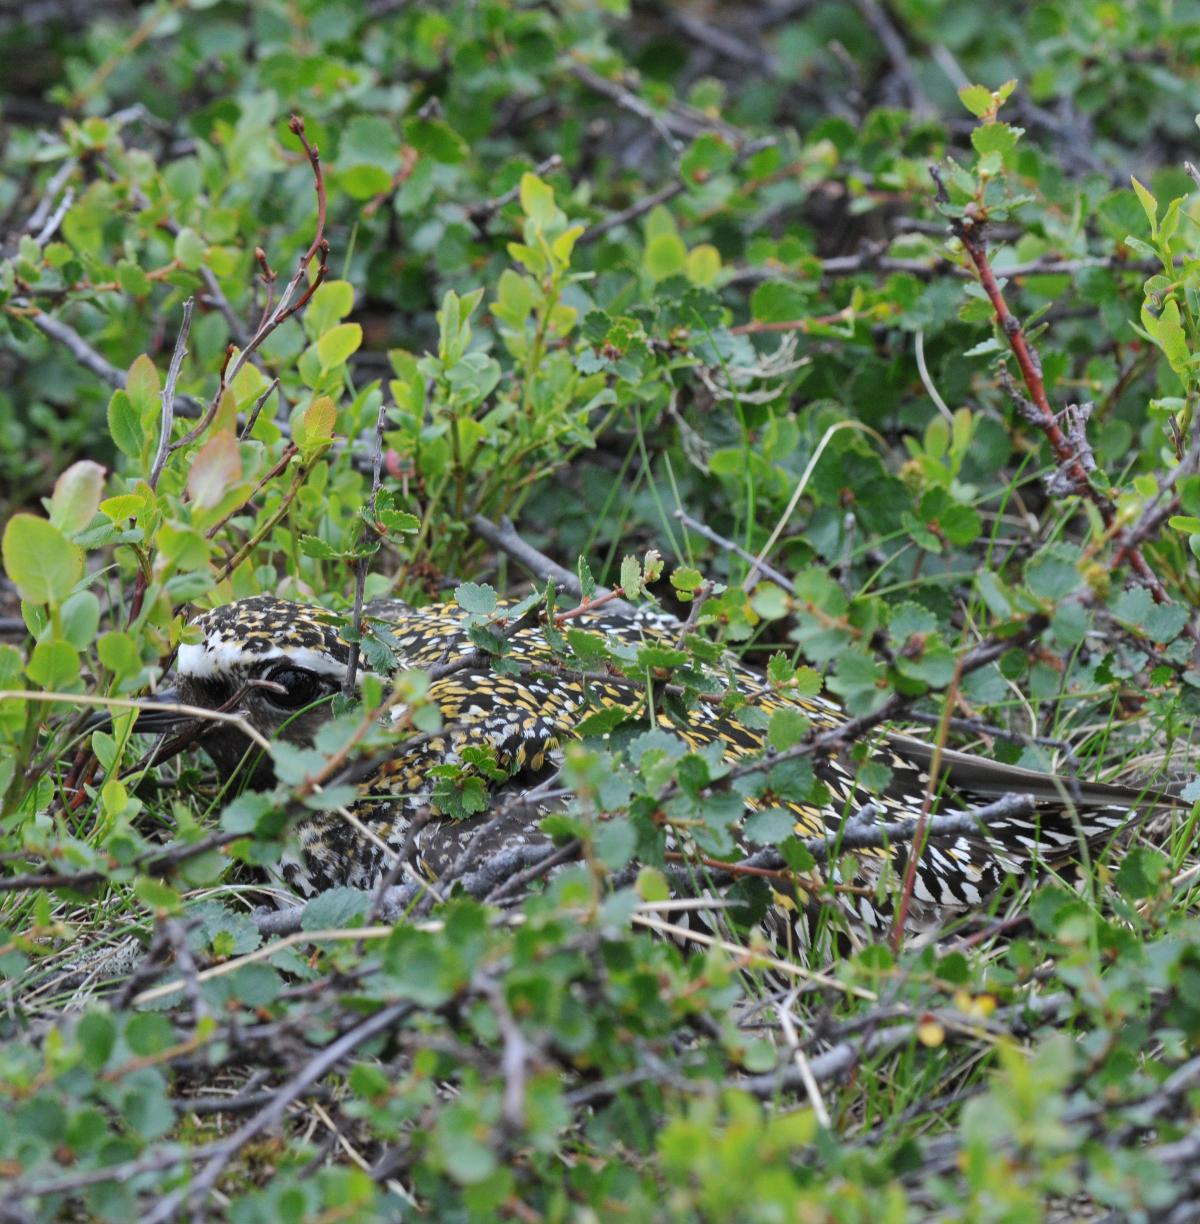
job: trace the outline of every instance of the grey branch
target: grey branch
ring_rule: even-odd
[[[510,557],[541,582],[551,581],[578,598],[582,593],[578,577],[523,540],[509,519],[503,518],[499,527],[483,516],[477,514],[472,520],[472,529],[484,540]],[[612,610],[628,615],[634,612],[632,606],[620,599],[608,600],[608,605]],[[593,600],[609,593],[603,588],[597,587]]]
[[[174,417],[177,384],[183,361],[187,354],[187,342],[190,331],[194,299],[189,297],[182,303],[183,317],[170,362],[167,378],[161,396],[161,421],[159,443],[148,481],[151,488],[155,488],[171,450],[171,433]]]

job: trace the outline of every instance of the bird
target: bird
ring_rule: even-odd
[[[474,644],[472,615],[454,602],[417,607],[390,597],[364,604],[360,626],[373,626],[378,647],[358,670],[387,685],[399,672],[423,670],[434,676],[426,697],[442,718],[440,731],[416,733],[396,705],[388,713],[395,742],[359,783],[350,821],[337,811],[314,812],[297,823],[298,851],[285,856],[280,869],[285,884],[303,898],[337,886],[375,888],[400,854],[410,854],[428,879],[435,882],[489,817],[484,812],[461,818],[437,811],[436,780],[453,764],[478,777],[492,800],[529,792],[557,769],[582,720],[600,708],[646,717],[645,685],[610,666],[642,645],[676,646],[682,627],[666,612],[573,609],[571,629],[609,647],[609,671],[585,674],[555,650],[554,617],[539,620],[501,600],[488,621],[504,635],[503,658],[498,662]],[[918,858],[905,920],[918,932],[980,908],[1012,876],[1026,878],[1035,867],[1060,865],[1102,845],[1146,813],[1175,801],[1137,786],[1076,782],[945,748],[939,754],[937,811],[971,816],[1004,795],[1028,795],[1029,806],[924,846]],[[343,689],[352,653],[344,615],[262,593],[216,607],[197,616],[175,656],[175,684],[142,707],[136,731],[178,730],[186,717],[162,709],[175,704],[235,712],[265,739],[307,747],[332,715],[333,698]],[[729,656],[696,666],[721,688],[736,687],[741,704],[702,699],[683,711],[655,710],[658,731],[678,738],[690,752],[710,752],[733,764],[771,758],[764,728],[771,713],[785,707],[800,711],[816,731],[836,731],[846,724],[847,713],[831,699],[782,691],[753,668]],[[815,776],[825,788],[818,801],[775,800],[800,839],[838,835],[850,820],[918,818],[929,809],[931,744],[888,728],[871,755],[891,773],[878,793],[861,784],[859,766],[845,750],[812,757]],[[785,872],[771,872],[771,928],[790,946],[802,945],[816,906],[833,901],[856,930],[876,933],[891,924],[910,848],[902,841],[855,850],[848,877],[836,862],[787,881]],[[224,779],[241,774],[252,789],[270,788],[275,782],[271,761],[259,753],[235,721],[208,722],[197,741]],[[518,807],[513,822],[493,829],[488,851],[524,844],[550,844],[539,820]],[[663,853],[677,861],[708,863],[690,831],[662,821]],[[747,814],[762,806],[752,795],[742,802]],[[735,829],[740,854],[754,850]],[[833,885],[821,899],[813,880]]]

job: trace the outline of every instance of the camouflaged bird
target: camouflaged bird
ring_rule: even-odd
[[[281,867],[287,883],[304,896],[338,885],[375,886],[405,845],[412,817],[431,803],[434,766],[457,763],[470,744],[489,747],[504,781],[486,780],[493,795],[528,788],[554,770],[561,748],[584,717],[599,705],[641,711],[645,690],[615,675],[598,679],[564,670],[540,626],[519,624],[508,633],[507,658],[518,661],[517,674],[501,674],[471,644],[464,611],[453,604],[419,608],[387,599],[366,605],[364,617],[384,623],[396,670],[457,667],[430,684],[429,698],[440,710],[444,730],[432,736],[397,730],[396,751],[361,784],[353,815],[375,835],[369,838],[336,811],[311,815],[298,825],[300,852]],[[1006,794],[1027,793],[1038,801],[1032,817],[992,820],[976,834],[930,841],[919,858],[909,919],[917,929],[979,906],[1011,875],[1027,875],[1033,865],[1073,859],[1083,844],[1103,842],[1147,806],[1144,792],[1120,786],[1082,784],[1069,796],[1063,779],[947,750],[941,757],[938,812],[971,812]],[[329,700],[345,680],[350,651],[333,613],[260,594],[207,612],[194,621],[200,639],[179,647],[176,690],[158,696],[216,710],[231,703],[265,737],[307,746],[330,713]],[[892,774],[883,794],[866,792],[855,778],[859,767],[845,755],[829,754],[812,762],[831,797],[825,805],[787,803],[801,838],[837,833],[848,816],[869,805],[888,820],[919,816],[925,801],[932,748],[918,739],[889,733],[878,754]],[[903,873],[907,850],[899,845],[856,851],[857,875],[837,898],[854,925],[876,930],[891,921],[891,894]],[[688,712],[684,728],[659,712],[658,723],[696,749],[719,742],[727,761],[762,756],[765,735],[718,704],[701,702]],[[838,728],[845,713],[824,698],[784,697],[752,670],[729,659],[720,680],[734,677],[748,704],[768,712],[782,705],[798,706],[818,730]],[[461,821],[435,817],[414,835],[415,858],[432,880],[447,868],[470,835],[488,819],[487,813]],[[584,612],[572,624],[623,645],[669,641],[665,617]],[[213,723],[198,742],[224,776],[233,776],[252,745],[231,723]],[[547,843],[528,811],[491,831],[490,852],[524,843]],[[805,911],[809,893],[774,882],[776,909],[797,916]],[[260,759],[252,768],[250,785],[261,788],[273,784],[270,761]],[[685,833],[666,828],[666,849],[695,853]],[[168,727],[179,718],[146,713],[137,729]]]

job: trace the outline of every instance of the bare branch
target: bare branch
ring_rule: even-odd
[[[534,548],[522,539],[511,522],[504,517],[498,527],[483,516],[477,514],[471,521],[472,529],[488,543],[504,552],[540,581],[551,581],[578,598],[583,593],[577,576]],[[614,610],[628,615],[634,612],[632,605],[615,597],[613,593],[597,587],[597,594],[610,597],[606,600]]]
[[[173,423],[177,383],[183,361],[187,354],[187,341],[190,332],[194,299],[189,297],[182,304],[183,317],[170,362],[167,376],[161,396],[162,409],[159,442],[147,484],[155,489],[170,452],[170,436]]]

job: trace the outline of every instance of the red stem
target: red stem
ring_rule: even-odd
[[[1107,529],[1112,530],[1116,521],[1112,503],[1092,486],[1086,469],[1060,427],[1046,392],[1040,365],[1026,338],[1020,323],[1010,311],[990,265],[984,244],[975,234],[977,224],[970,218],[953,221],[952,226],[975,267],[982,287],[987,295],[1016,360],[1038,416],[1037,424],[1049,441],[1059,462],[1070,476],[1077,490],[1086,495],[1096,506]],[[1128,556],[1130,566],[1151,592],[1156,603],[1171,603],[1166,590],[1135,544],[1120,548],[1118,557]]]

